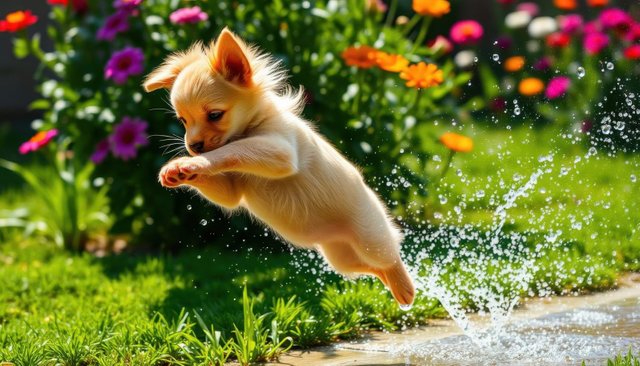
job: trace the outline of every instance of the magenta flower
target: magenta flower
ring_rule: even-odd
[[[475,20],[462,20],[464,21],[459,21],[453,25],[450,31],[450,37],[453,42],[464,45],[473,44],[480,40],[484,33],[482,26]]]
[[[141,49],[132,47],[127,47],[122,50],[114,53],[108,62],[105,68],[105,79],[112,79],[115,83],[120,85],[125,83],[130,75],[140,75],[143,71],[144,55]]]
[[[194,24],[208,19],[208,15],[204,12],[197,6],[189,8],[183,8],[176,10],[170,14],[169,18],[172,24]]]
[[[598,20],[594,20],[584,24],[583,28],[583,32],[586,34],[591,33],[600,32],[602,31],[602,27],[599,21]]]
[[[137,149],[148,144],[147,135],[146,131],[148,124],[146,121],[136,118],[125,116],[122,120],[120,124],[116,125],[112,134],[109,138],[109,142],[113,155],[120,158],[125,161],[137,157]]]
[[[19,150],[20,154],[26,154],[30,152],[38,150],[48,144],[54,137],[58,135],[58,129],[53,129],[51,130],[38,132],[27,141],[20,145]]]
[[[124,32],[129,29],[128,13],[124,11],[119,11],[108,17],[102,27],[98,30],[97,35],[98,40],[105,40],[112,41],[118,33]]]
[[[513,43],[512,39],[509,36],[503,35],[499,36],[498,36],[494,42],[494,45],[500,49],[505,50],[506,50],[512,47]]]
[[[553,78],[549,81],[546,89],[545,94],[548,99],[556,99],[565,95],[570,86],[571,81],[569,77],[563,76],[558,76]]]
[[[578,14],[569,14],[564,16],[559,17],[559,27],[561,31],[565,33],[572,34],[578,32],[582,29],[584,22],[582,16]]]
[[[605,29],[609,29],[626,30],[630,27],[633,22],[632,18],[628,13],[621,9],[617,8],[609,8],[611,9],[606,9],[601,12],[599,18],[600,22]]]
[[[103,139],[96,145],[96,149],[90,158],[93,163],[95,164],[99,164],[103,162],[106,158],[109,152],[109,140],[107,139]]]
[[[552,62],[550,58],[546,57],[542,57],[533,64],[533,68],[536,70],[541,71],[545,71],[550,69],[552,65]]]
[[[583,45],[588,55],[594,55],[600,53],[603,49],[607,47],[609,43],[609,38],[606,34],[598,32],[594,32],[592,33],[586,34],[584,38]]]
[[[630,27],[627,33],[626,33],[624,37],[627,41],[631,42],[635,42],[640,40],[640,23],[633,23]]]
[[[131,12],[137,9],[141,4],[143,0],[114,0],[113,5],[116,9],[121,10],[128,12]]]

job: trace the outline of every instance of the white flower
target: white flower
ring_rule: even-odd
[[[473,65],[476,61],[476,55],[474,51],[469,50],[465,50],[457,53],[454,58],[454,62],[458,67],[462,69],[467,68]]]
[[[546,36],[558,30],[558,24],[554,18],[544,16],[546,17],[538,17],[532,20],[528,28],[529,35],[535,38],[541,38]]]
[[[508,28],[513,29],[517,29],[526,27],[530,23],[532,18],[529,12],[523,11],[516,11],[509,14],[505,17],[505,24]]]

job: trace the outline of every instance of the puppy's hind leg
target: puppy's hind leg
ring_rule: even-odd
[[[354,251],[352,245],[346,242],[332,242],[330,243],[324,243],[318,246],[318,249],[325,258],[331,267],[332,267],[338,272],[348,277],[355,277],[359,275],[373,275],[377,277],[388,287],[386,278],[382,272],[363,262],[359,255]]]
[[[399,254],[399,248],[400,234],[391,229],[386,232],[380,232],[361,236],[358,241],[352,242],[352,249],[364,264],[369,267],[372,273],[379,277],[391,292],[398,303],[402,305],[411,305],[415,297],[415,288],[412,280]]]

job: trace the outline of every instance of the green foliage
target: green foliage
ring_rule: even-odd
[[[452,93],[468,81],[470,74],[456,71],[451,60],[424,45],[431,19],[416,16],[410,26],[399,26],[376,11],[365,11],[364,0],[328,1],[283,1],[238,3],[231,0],[198,3],[210,20],[194,24],[172,24],[169,20],[170,13],[191,3],[175,0],[148,0],[143,2],[137,15],[128,16],[129,30],[118,34],[112,42],[96,39],[97,31],[115,11],[110,5],[98,0],[89,0],[88,16],[75,13],[71,7],[51,7],[51,24],[45,36],[54,44],[51,52],[41,51],[39,34],[27,40],[26,33],[17,34],[14,51],[17,57],[35,56],[47,73],[38,73],[40,98],[31,104],[31,108],[45,111],[41,128],[57,128],[73,141],[74,159],[85,165],[99,142],[114,132],[114,128],[126,115],[149,121],[150,144],[140,149],[135,159],[124,162],[111,156],[92,173],[109,181],[109,195],[112,212],[118,212],[113,232],[136,233],[139,240],[173,246],[180,240],[181,233],[194,231],[205,214],[202,206],[188,202],[189,195],[167,193],[156,182],[157,172],[170,156],[162,156],[164,144],[161,136],[183,134],[182,127],[162,109],[166,106],[164,93],[144,94],[140,86],[143,76],[157,66],[172,52],[186,48],[196,41],[210,42],[225,26],[278,59],[291,74],[291,85],[303,86],[307,92],[308,102],[305,114],[347,155],[361,165],[369,178],[385,176],[396,170],[416,173],[408,175],[414,184],[405,191],[395,192],[393,199],[404,203],[418,191],[423,197],[427,191],[421,187],[430,180],[423,167],[430,154],[425,141],[435,139],[431,134],[418,133],[416,126],[467,115],[465,108],[458,106]],[[365,70],[347,66],[340,55],[352,45],[370,45],[389,53],[403,55],[413,63],[426,62],[437,64],[444,73],[443,84],[428,89],[416,90],[406,87],[397,72],[388,72],[376,67]],[[124,85],[118,85],[104,77],[105,66],[113,53],[125,47],[139,47],[145,55],[144,74],[131,76]],[[215,218],[219,228],[246,226],[240,219]],[[384,196],[391,196],[391,189],[383,182],[375,182]],[[187,204],[192,204],[193,210],[186,210]],[[436,26],[442,20],[434,19]]]
[[[86,242],[91,239],[91,235],[104,235],[113,221],[109,214],[109,200],[107,196],[107,186],[97,187],[92,184],[91,176],[95,166],[90,162],[80,166],[78,160],[70,159],[67,155],[71,153],[65,150],[63,143],[57,151],[50,150],[51,159],[48,164],[28,168],[0,158],[0,167],[10,170],[21,177],[31,190],[34,200],[40,207],[25,208],[13,210],[0,211],[0,228],[7,227],[23,227],[27,235],[33,233],[41,234],[54,241],[57,245],[73,250],[82,250]]]

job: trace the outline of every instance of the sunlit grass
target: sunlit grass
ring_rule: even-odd
[[[220,364],[231,358],[245,363],[272,358],[290,347],[309,347],[360,336],[369,329],[395,330],[425,323],[435,317],[446,317],[446,312],[436,300],[420,296],[410,312],[402,312],[379,282],[371,279],[346,281],[333,274],[309,269],[320,264],[320,257],[309,258],[303,251],[276,253],[246,244],[234,250],[210,248],[184,251],[174,256],[144,252],[100,258],[87,254],[74,254],[33,238],[23,239],[20,230],[2,230],[0,250],[0,359],[23,365],[44,363],[106,365],[147,364]],[[510,209],[505,229],[529,233],[531,238],[558,230],[563,232],[554,253],[539,258],[526,295],[610,289],[621,270],[637,268],[640,255],[637,230],[630,223],[640,221],[630,175],[637,170],[638,158],[631,156],[606,157],[601,155],[584,160],[579,172],[558,176],[562,166],[571,166],[577,156],[584,156],[586,148],[568,143],[556,145],[543,133],[535,135],[524,129],[509,132],[475,131],[475,153],[457,156],[450,173],[443,181],[438,193],[447,194],[449,202],[439,207],[435,202],[432,210],[445,212],[461,202],[467,202],[460,224],[493,225],[495,206],[508,191],[523,184],[527,177],[518,179],[515,174],[526,176],[540,167],[539,157],[554,152],[554,161],[533,190]],[[35,207],[28,198],[15,192],[1,200],[13,209],[21,201]],[[582,230],[574,229],[575,218],[582,218]],[[467,179],[466,183],[455,173],[458,168]],[[485,196],[477,197],[478,190],[486,190]],[[439,261],[438,252],[434,252],[431,260]],[[475,305],[467,300],[466,307],[473,309]]]

